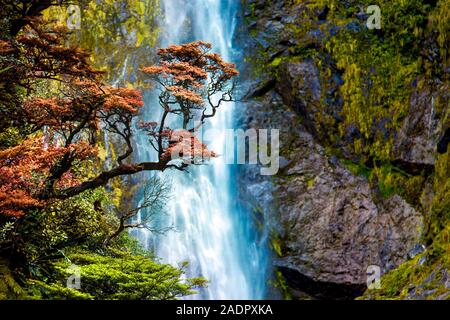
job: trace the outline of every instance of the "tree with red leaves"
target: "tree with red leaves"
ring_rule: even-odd
[[[211,53],[211,44],[199,41],[181,45],[174,45],[158,51],[160,61],[158,65],[145,68],[141,70],[159,84],[162,90],[159,96],[159,102],[163,110],[162,119],[159,124],[153,122],[140,125],[146,130],[153,141],[152,145],[159,153],[160,158],[170,160],[170,153],[176,153],[183,157],[189,156],[196,159],[205,157],[209,158],[216,155],[207,150],[205,146],[198,141],[192,133],[196,129],[192,126],[188,128],[195,116],[201,125],[206,119],[214,116],[223,102],[232,101],[232,93],[234,89],[234,83],[233,78],[239,74],[234,64],[223,61],[220,55]],[[165,123],[169,115],[176,115],[181,116],[183,130],[174,131],[166,127]],[[189,141],[188,146],[185,141]],[[165,149],[164,145],[169,145]]]
[[[219,55],[210,53],[211,45],[203,42],[195,42],[159,50],[160,62],[153,66],[141,69],[162,87],[158,101],[164,112],[159,123],[141,123],[140,128],[147,131],[151,143],[158,155],[158,160],[153,162],[133,163],[130,159],[133,152],[133,122],[144,105],[139,91],[127,88],[114,88],[101,82],[101,73],[91,68],[87,60],[87,54],[77,47],[64,47],[65,31],[60,28],[50,28],[39,19],[33,19],[26,27],[26,32],[18,34],[15,41],[0,41],[0,54],[10,55],[11,59],[5,59],[7,72],[16,73],[15,86],[25,88],[28,93],[24,101],[17,104],[11,117],[26,123],[30,134],[26,135],[20,144],[0,151],[0,214],[7,216],[23,216],[29,208],[42,206],[53,200],[70,198],[88,190],[104,186],[113,178],[145,171],[161,171],[171,168],[182,170],[194,160],[204,161],[216,155],[193,135],[194,128],[188,125],[196,115],[202,124],[207,118],[213,117],[221,104],[232,99],[233,79],[238,73],[233,64],[224,62]],[[112,169],[104,171],[92,177],[95,168],[91,160],[99,160],[97,152],[97,138],[101,129],[108,131],[122,140],[126,148],[117,156]],[[33,93],[33,81],[41,80],[58,82],[58,94],[52,97],[40,97]],[[183,130],[173,130],[166,125],[168,115],[180,116]],[[184,160],[181,164],[174,160]]]
[[[160,59],[159,65],[143,68],[142,71],[151,76],[151,78],[161,85],[163,89],[159,97],[159,101],[164,110],[163,117],[163,123],[169,113],[182,115],[183,119],[183,127],[185,130],[198,109],[201,113],[200,120],[202,122],[206,119],[215,115],[217,109],[223,102],[232,100],[232,92],[234,88],[234,84],[231,80],[238,75],[235,65],[231,63],[224,62],[220,55],[211,53],[211,44],[200,41],[196,41],[185,45],[173,45],[165,49],[160,49],[158,52]],[[221,96],[219,100],[214,102],[214,97],[220,94]]]
[[[0,39],[0,131],[13,124],[19,127],[26,127],[26,117],[21,113],[24,94],[28,96],[34,94],[34,89],[38,83],[45,81],[54,81],[64,83],[70,83],[71,81],[88,80],[99,82],[104,73],[94,69],[88,61],[89,56],[86,52],[75,46],[68,46],[64,44],[68,36],[66,28],[61,26],[52,27],[41,18],[28,18],[28,23],[20,34],[13,38]]]

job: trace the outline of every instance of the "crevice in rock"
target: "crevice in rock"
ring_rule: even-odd
[[[317,281],[293,269],[280,266],[278,268],[291,288],[304,293],[316,299],[323,300],[352,300],[362,295],[368,287],[363,284],[342,284],[329,282]]]
[[[256,98],[261,97],[263,96],[274,88],[276,84],[276,80],[274,79],[270,79],[261,86],[254,89],[255,90],[250,90],[250,92],[248,92],[244,99],[245,101],[247,100]]]
[[[392,164],[397,167],[410,174],[414,175],[418,175],[423,174],[426,176],[428,176],[434,172],[434,165],[430,164],[422,163],[417,163],[406,161],[399,159],[396,160],[392,162]]]
[[[445,154],[447,152],[448,146],[450,142],[450,127],[449,129],[448,127],[443,136],[440,140],[437,146],[437,152],[441,154]]]

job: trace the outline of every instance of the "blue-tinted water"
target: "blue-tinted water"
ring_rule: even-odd
[[[157,235],[145,230],[140,230],[137,234],[140,240],[166,262],[175,265],[188,260],[187,277],[203,276],[209,280],[209,285],[198,294],[188,298],[205,299],[263,299],[266,293],[267,271],[267,250],[258,230],[253,223],[251,214],[238,206],[236,181],[233,179],[235,167],[225,164],[224,158],[213,159],[210,165],[190,168],[188,173],[172,171],[161,174],[162,178],[171,180],[174,197],[167,204],[167,225],[174,225],[177,231],[171,231],[163,235]],[[233,46],[233,40],[240,0],[161,0],[161,7],[164,19],[161,24],[161,46],[184,43],[196,40],[201,40],[212,43],[214,51],[218,52],[228,61],[236,61],[240,55],[240,48]],[[221,130],[233,127],[233,113],[236,106],[233,102],[222,106],[217,115],[210,123],[213,128]],[[155,119],[159,116],[156,100],[150,96],[146,99],[145,116],[146,120]],[[224,139],[219,135],[213,142],[208,144],[210,150],[223,154]],[[138,160],[148,160],[154,156],[150,148],[139,148],[137,154]],[[139,146],[146,145],[146,136],[142,133],[138,138]]]

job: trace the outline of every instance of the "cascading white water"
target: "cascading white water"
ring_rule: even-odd
[[[201,290],[198,295],[189,297],[199,299],[261,299],[265,297],[266,269],[266,250],[259,240],[258,232],[252,222],[250,214],[239,207],[236,198],[235,182],[232,178],[235,167],[226,164],[223,158],[214,159],[209,166],[190,167],[189,172],[179,172],[175,170],[161,174],[163,178],[170,179],[173,191],[173,198],[167,205],[169,223],[174,225],[176,229],[163,235],[156,235],[144,230],[137,231],[138,238],[148,247],[155,250],[156,254],[165,262],[176,266],[185,261],[189,262],[187,277],[204,276],[209,282],[208,287]],[[200,40],[212,43],[214,51],[220,53],[226,61],[233,61],[240,48],[233,48],[232,40],[240,0],[161,0],[161,7],[164,19],[161,25],[161,47]],[[210,123],[216,130],[232,128],[234,103],[229,103],[222,106],[217,115]],[[157,103],[154,97],[148,97],[144,114],[146,120],[155,119],[160,115],[155,113]],[[213,142],[208,144],[208,148],[223,155],[224,140],[219,136]],[[144,150],[138,149],[138,160],[147,160],[153,156],[149,147]],[[140,146],[146,145],[146,135],[141,133],[138,140]]]

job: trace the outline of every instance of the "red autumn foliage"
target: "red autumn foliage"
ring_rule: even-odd
[[[15,147],[0,151],[0,210],[4,215],[21,216],[27,208],[37,207],[41,206],[46,202],[39,200],[39,193],[45,189],[46,178],[50,173],[51,169],[67,154],[69,154],[78,160],[84,160],[96,155],[96,149],[85,142],[81,142],[65,147],[58,146],[45,141],[43,136],[27,140]],[[72,172],[68,171],[61,176],[57,183],[58,188],[65,188],[73,186],[79,183]]]
[[[225,101],[232,101],[231,95],[234,88],[233,78],[238,75],[235,64],[224,62],[219,54],[210,52],[212,48],[211,44],[199,41],[181,45],[174,45],[158,50],[159,64],[154,66],[143,68],[143,72],[148,75],[161,86],[160,102],[166,113],[179,114],[183,116],[183,128],[187,129],[190,120],[195,116],[194,111],[200,110],[198,117],[200,122],[215,115],[217,108]],[[217,94],[221,95],[215,103],[214,98]]]
[[[29,124],[33,124],[38,129],[47,126],[67,139],[73,133],[77,130],[84,131],[88,129],[93,130],[97,130],[101,117],[110,116],[114,114],[123,113],[133,115],[138,114],[140,108],[144,105],[142,99],[140,92],[134,89],[120,88],[114,88],[90,81],[73,81],[65,92],[65,96],[49,98],[33,98],[25,101],[22,107],[22,114],[25,115]]]
[[[187,127],[195,115],[199,115],[201,123],[214,114],[223,101],[231,101],[233,86],[232,80],[238,73],[233,64],[224,62],[219,55],[210,53],[211,45],[203,42],[195,42],[159,50],[160,62],[155,66],[144,68],[143,72],[159,83],[162,89],[159,100],[164,113],[160,122],[141,123],[139,127],[148,133],[151,144],[160,156],[156,162],[132,163],[130,157],[134,150],[132,123],[144,105],[141,94],[138,90],[127,88],[115,88],[101,82],[101,73],[93,69],[88,62],[88,55],[79,48],[64,46],[66,31],[62,28],[52,28],[39,19],[30,19],[27,23],[23,33],[18,33],[15,39],[0,40],[0,54],[9,59],[0,59],[0,69],[3,73],[0,82],[0,94],[2,98],[15,94],[16,88],[25,88],[27,93],[24,99],[16,95],[14,99],[0,101],[0,105],[11,111],[5,119],[20,121],[29,129],[22,142],[12,147],[0,147],[0,215],[20,217],[29,209],[43,206],[55,199],[64,199],[107,184],[113,178],[146,170],[165,170],[171,168],[182,170],[193,161],[198,163],[217,155],[194,136],[192,128]],[[100,169],[96,143],[101,130],[108,131],[123,142],[122,153],[117,155],[111,169],[105,170],[92,178],[92,173]],[[37,81],[56,82],[58,90],[53,97],[41,97],[33,93]],[[180,116],[183,120],[183,130],[173,130],[165,125],[169,115]],[[2,120],[0,128],[11,128],[11,122]],[[220,98],[213,99],[218,93]],[[11,100],[15,103],[11,109]],[[181,159],[182,164],[175,162]]]
[[[224,62],[220,55],[211,53],[211,44],[199,41],[181,45],[173,45],[158,51],[159,63],[154,66],[143,68],[143,72],[160,85],[161,91],[159,98],[160,105],[164,109],[161,123],[152,122],[140,125],[147,131],[152,145],[159,153],[161,161],[168,161],[176,159],[184,159],[184,163],[197,162],[217,156],[211,151],[192,134],[194,127],[188,128],[190,122],[195,116],[201,124],[208,118],[214,116],[222,102],[231,101],[234,84],[232,79],[239,74],[234,64]],[[172,130],[164,125],[170,114],[179,115],[183,118],[183,130]]]
[[[75,45],[65,46],[64,42],[67,37],[68,29],[64,26],[51,27],[40,18],[29,19],[29,23],[24,32],[20,34],[16,37],[14,46],[18,52],[21,64],[17,66],[17,71],[25,74],[24,80],[45,79],[62,79],[67,76],[74,77],[92,79],[97,79],[104,73],[94,69],[89,62],[89,54]]]
[[[168,146],[165,150],[161,157],[164,160],[171,160],[180,159],[185,161],[189,163],[192,162],[201,162],[205,159],[213,158],[217,156],[214,152],[209,150],[206,145],[201,142],[194,134],[189,131],[185,130],[176,130],[170,131],[167,138],[168,142]]]
[[[25,126],[23,116],[20,112],[22,101],[21,90],[26,89],[26,95],[32,95],[37,83],[48,80],[68,83],[85,80],[100,81],[103,73],[94,69],[89,62],[89,54],[78,47],[65,45],[68,35],[66,28],[61,26],[52,26],[39,17],[28,18],[24,20],[26,24],[22,32],[13,38],[5,38],[0,41],[0,106],[6,106],[0,109],[0,130],[6,128],[12,122],[18,126]]]

